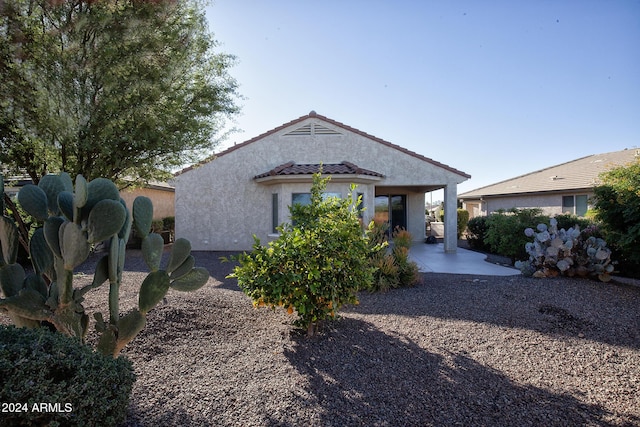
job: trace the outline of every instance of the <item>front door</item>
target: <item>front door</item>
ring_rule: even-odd
[[[391,233],[396,227],[407,228],[406,207],[406,195],[379,195],[375,197],[375,213],[374,220],[382,222],[387,222],[390,227],[389,229]]]

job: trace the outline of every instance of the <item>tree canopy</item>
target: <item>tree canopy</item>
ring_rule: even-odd
[[[72,177],[80,173],[86,178],[106,177],[115,180],[126,178],[136,181],[167,178],[167,171],[210,154],[225,119],[237,112],[237,84],[228,72],[235,59],[232,55],[215,52],[216,42],[208,29],[202,6],[198,1],[75,0],[70,1],[5,0],[0,6],[0,162],[11,169],[26,171],[36,183],[46,172],[67,171]]]

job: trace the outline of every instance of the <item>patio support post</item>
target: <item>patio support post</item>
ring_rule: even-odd
[[[445,186],[444,193],[444,211],[445,215],[444,222],[444,247],[445,253],[455,253],[457,250],[457,183],[450,183]]]

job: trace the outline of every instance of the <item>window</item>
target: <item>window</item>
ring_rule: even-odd
[[[278,194],[273,192],[272,197],[272,231],[273,233],[277,233],[277,228],[279,224],[278,203]]]
[[[298,204],[303,205],[307,205],[311,204],[311,193],[292,193],[292,205]],[[341,194],[333,192],[327,192],[322,193],[323,201],[331,197],[341,198]]]
[[[573,195],[569,196],[562,196],[562,213],[567,213],[582,217],[585,216],[588,209],[588,199],[587,195]]]

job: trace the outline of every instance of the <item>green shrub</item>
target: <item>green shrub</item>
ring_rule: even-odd
[[[457,238],[460,239],[464,233],[467,227],[469,220],[469,212],[465,209],[457,209]]]
[[[0,402],[18,404],[14,411],[2,413],[2,425],[47,426],[65,426],[69,425],[90,426],[115,426],[124,421],[133,384],[135,380],[131,362],[122,356],[115,358],[94,352],[76,339],[52,332],[45,328],[29,329],[0,325],[0,377],[3,383],[0,392]],[[18,407],[22,412],[15,412]]]
[[[635,163],[615,168],[601,175],[603,184],[594,188],[594,208],[596,212],[596,218],[603,223],[603,231],[607,240],[611,242],[615,255],[619,262],[619,268],[622,274],[633,277],[640,277],[640,158]]]
[[[557,222],[557,228],[567,230],[576,226],[577,225],[581,231],[582,230],[594,224],[594,221],[586,218],[582,218],[572,214],[559,214],[554,217]]]
[[[512,259],[512,261],[524,259],[528,256],[524,247],[529,240],[524,234],[524,230],[534,224],[544,222],[548,222],[548,217],[541,215],[541,209],[514,209],[506,211],[498,211],[488,216],[487,223],[487,230],[485,234],[485,241],[489,246],[491,252],[500,255],[508,257]]]
[[[252,299],[255,306],[286,307],[289,313],[297,312],[298,316],[295,324],[307,329],[308,336],[316,334],[318,323],[334,317],[337,310],[346,303],[357,303],[356,292],[369,286],[373,278],[373,270],[369,260],[370,248],[359,221],[357,205],[352,198],[354,187],[345,199],[331,198],[323,200],[322,194],[329,179],[322,179],[320,174],[314,174],[310,205],[294,205],[291,209],[292,225],[279,226],[280,237],[263,247],[256,237],[252,252],[232,257],[240,263],[229,277],[236,277],[240,288]]]
[[[482,251],[490,251],[490,246],[485,241],[486,233],[488,229],[488,216],[478,216],[470,219],[467,225],[467,230],[466,234],[468,243],[471,248]]]

